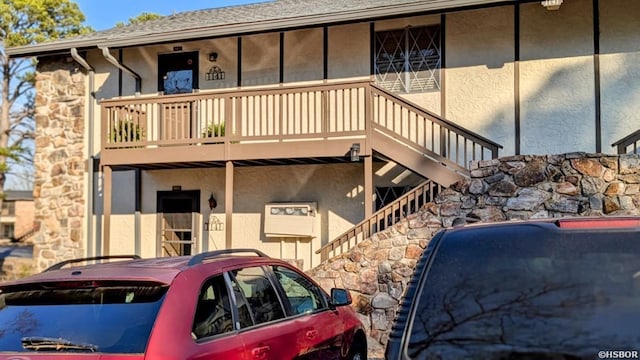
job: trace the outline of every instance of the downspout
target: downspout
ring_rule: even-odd
[[[89,106],[88,113],[88,137],[87,141],[88,153],[88,185],[86,214],[87,242],[87,256],[94,256],[93,216],[94,199],[94,168],[95,164],[94,147],[94,123],[95,111],[93,102],[95,87],[95,71],[88,63],[85,59],[80,56],[76,48],[72,48],[70,51],[73,59],[79,64],[86,69],[89,75],[89,90],[87,96]]]
[[[141,251],[141,201],[140,197],[141,185],[141,171],[138,169],[135,170],[135,201],[134,224],[134,237],[135,251],[136,255],[140,255]],[[114,57],[106,46],[102,47],[99,46],[105,59],[114,66],[132,76],[135,80],[135,97],[139,97],[141,94],[141,76]]]
[[[99,47],[102,51],[104,58],[110,63],[116,67],[134,77],[135,81],[135,96],[139,98],[141,91],[141,76],[125,65],[120,62],[110,53],[109,48],[105,46],[106,47]]]

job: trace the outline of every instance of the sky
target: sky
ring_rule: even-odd
[[[128,19],[133,18],[144,12],[160,14],[161,15],[170,15],[174,13],[195,10],[262,2],[263,0],[71,0],[78,4],[86,18],[85,25],[89,25],[95,30],[104,30],[114,27],[117,22],[126,23]]]

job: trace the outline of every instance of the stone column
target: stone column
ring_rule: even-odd
[[[34,238],[34,260],[36,269],[41,270],[59,261],[84,256],[84,247],[83,237],[85,206],[84,177],[87,169],[84,160],[85,144],[84,140],[85,126],[86,75],[78,64],[68,56],[41,58],[37,67],[35,108],[36,112],[35,167],[34,197],[35,203],[35,225],[38,231]]]

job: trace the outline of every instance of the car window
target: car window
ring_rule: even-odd
[[[273,272],[281,285],[290,305],[290,315],[309,313],[326,307],[325,297],[320,289],[312,283],[304,276],[291,269],[279,266],[274,266]]]
[[[167,290],[167,286],[150,283],[145,284],[114,282],[101,284],[94,282],[82,283],[81,282],[49,284],[45,287],[38,284],[17,289],[7,289],[0,297],[0,351],[44,351],[49,350],[64,351],[75,347],[79,351],[96,351],[102,353],[144,353],[154,322]]]
[[[231,274],[237,283],[234,289],[238,290],[242,298],[246,299],[247,307],[254,324],[259,324],[283,318],[284,314],[283,308],[274,288],[263,268],[259,267],[251,267],[233,271]]]
[[[206,281],[200,292],[194,318],[192,330],[193,338],[198,339],[223,334],[233,331],[233,323],[229,297],[223,276],[217,276]]]
[[[410,335],[406,352],[412,359],[518,358],[522,356],[553,358],[596,358],[598,350],[625,348],[638,343],[637,326],[640,320],[640,243],[633,232],[591,232],[581,231],[563,232],[562,238],[551,232],[538,231],[532,227],[495,232],[481,231],[452,233],[444,237],[433,257],[417,299],[409,331]]]

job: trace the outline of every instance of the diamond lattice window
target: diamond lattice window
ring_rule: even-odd
[[[441,46],[440,25],[419,27],[410,27],[405,29],[388,31],[381,31],[376,33],[375,50],[375,72],[377,84],[386,89],[393,92],[417,92],[438,91],[440,87]]]

